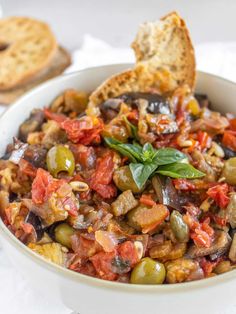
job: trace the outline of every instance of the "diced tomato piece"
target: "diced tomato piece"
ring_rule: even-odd
[[[102,120],[98,119],[96,120],[96,124],[94,124],[93,118],[86,116],[80,119],[67,119],[60,123],[61,128],[65,130],[69,139],[74,143],[80,143],[84,145],[89,145],[92,143],[99,143],[100,141],[100,134],[103,128],[103,124]]]
[[[139,202],[143,204],[148,206],[152,206],[156,204],[157,203],[153,200],[151,195],[149,194],[142,194],[141,199],[140,197]]]
[[[36,176],[32,184],[32,201],[36,204],[43,204],[47,197],[47,191],[49,184],[53,181],[53,177],[48,172],[41,168],[38,168],[37,171]]]
[[[119,245],[117,249],[117,251],[119,255],[124,261],[128,261],[129,262],[131,267],[132,267],[139,261],[138,254],[133,242],[129,241],[125,241],[125,242]]]
[[[18,165],[19,165],[19,168],[21,172],[33,178],[36,176],[37,170],[31,163],[26,160],[22,158],[21,158]]]
[[[101,138],[100,134],[103,128],[103,123],[100,123],[100,124],[92,129],[87,131],[83,138],[80,139],[80,143],[84,145],[90,145],[91,143],[94,144],[99,144],[101,142]]]
[[[44,115],[45,115],[47,119],[57,121],[55,122],[60,123],[66,120],[68,118],[63,114],[51,112],[48,108],[44,108]]]
[[[102,157],[98,159],[95,171],[93,178],[94,181],[101,184],[107,184],[111,183],[113,175],[114,168],[113,153],[111,151]]]
[[[210,221],[210,218],[209,217],[205,219],[201,224],[201,229],[204,231],[211,237],[214,235],[214,229],[209,225]]]
[[[62,179],[60,180],[53,179],[53,177],[45,170],[41,168],[37,168],[36,176],[32,184],[32,201],[36,204],[42,204],[48,200],[52,193],[56,191],[60,188],[65,184],[66,184],[66,181]],[[69,185],[67,186],[71,189]]]
[[[57,191],[60,187],[66,183],[66,181],[62,179],[61,180],[57,180],[53,179],[48,185],[46,191],[46,199],[48,199],[50,197],[53,192]]]
[[[230,125],[230,129],[233,131],[236,131],[236,118],[229,120]]]
[[[225,208],[228,204],[230,199],[229,198],[227,195],[228,191],[229,193],[229,188],[227,184],[225,183],[223,184],[218,184],[208,189],[207,194],[209,196],[213,199],[220,208]]]
[[[189,213],[188,212],[185,216],[184,214],[184,220],[188,225],[191,231],[190,235],[194,242],[196,246],[201,247],[210,247],[213,239],[214,233],[214,229],[209,225],[210,221],[210,218],[208,217],[201,223],[199,223],[196,219],[196,218],[191,217]]]
[[[236,132],[234,131],[226,130],[224,133],[222,141],[222,144],[234,151],[236,151]]]
[[[95,171],[92,176],[90,182],[90,188],[94,190],[98,193],[104,198],[110,198],[115,196],[116,194],[116,187],[112,184],[111,183],[114,170],[113,153],[110,151],[107,153],[102,157],[97,160],[97,163]]]
[[[185,179],[176,179],[172,180],[172,181],[174,185],[177,190],[192,191],[196,189],[195,185],[189,180]]]
[[[95,268],[97,273],[100,278],[107,280],[113,281],[117,279],[118,277],[118,275],[113,272],[112,269],[112,263],[114,260],[116,256],[116,252],[114,251],[112,252],[100,252],[91,257],[90,260]]]
[[[107,185],[103,184],[97,184],[92,187],[90,187],[94,190],[104,198],[108,199],[111,198],[115,197],[117,195],[117,191],[116,187],[112,184]]]
[[[209,248],[211,246],[212,240],[211,242],[211,237],[204,231],[200,229],[195,229],[194,233],[191,234],[191,238],[192,238],[196,246],[200,247],[204,247]]]
[[[211,146],[211,140],[212,142],[211,138],[207,132],[199,131],[198,131],[197,135],[197,139],[200,145],[201,150],[205,150],[203,149],[208,148]]]

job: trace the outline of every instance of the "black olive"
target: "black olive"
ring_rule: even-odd
[[[43,236],[44,231],[43,228],[41,221],[41,219],[32,212],[29,212],[25,220],[25,222],[30,223],[34,228],[36,232],[37,236],[37,241],[40,241]]]
[[[139,99],[144,99],[148,101],[148,106],[147,110],[149,113],[158,114],[169,114],[171,113],[171,109],[170,104],[167,98],[158,94],[154,93],[153,93],[152,93],[130,92],[132,93],[126,93],[119,96],[118,98],[131,105],[135,105],[135,101]]]
[[[203,94],[199,94],[197,93],[194,95],[198,102],[201,108],[209,108],[210,106],[210,102],[207,95]]]

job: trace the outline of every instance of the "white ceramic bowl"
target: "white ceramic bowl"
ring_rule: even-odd
[[[212,314],[235,313],[236,302],[235,297],[236,271],[231,272],[208,279],[182,284],[153,286],[131,285],[104,281],[73,272],[46,261],[25,246],[13,236],[0,219],[0,226],[1,242],[6,252],[16,267],[27,277],[34,287],[52,299],[59,299],[68,307],[81,314],[119,314],[128,314],[132,313],[139,314],[173,313],[178,314],[189,313],[194,314],[205,313]],[[88,69],[54,79],[33,90],[19,100],[6,111],[0,118],[0,155],[3,155],[6,146],[17,133],[18,127],[28,116],[32,109],[47,106],[59,93],[68,88],[75,88],[86,91],[91,91],[95,88],[105,79],[111,75],[126,69],[129,65],[125,64],[99,67]],[[208,94],[216,110],[224,112],[236,112],[235,102],[236,98],[236,85],[231,82],[209,74],[198,72],[197,91]]]

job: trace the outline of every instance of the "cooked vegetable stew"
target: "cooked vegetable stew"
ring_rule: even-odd
[[[20,126],[18,137],[7,147],[5,155],[0,159],[0,202],[1,216],[8,229],[21,241],[31,249],[51,261],[76,272],[107,280],[136,284],[167,284],[185,282],[214,276],[233,269],[236,262],[236,191],[236,119],[230,114],[224,116],[210,109],[206,95],[193,95],[184,85],[165,97],[152,93],[128,93],[102,103],[98,116],[86,109],[89,97],[85,93],[68,89],[47,108],[33,110],[29,118]]]

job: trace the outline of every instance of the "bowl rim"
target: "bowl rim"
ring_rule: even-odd
[[[137,285],[104,280],[79,273],[68,269],[51,262],[33,251],[25,245],[13,235],[0,217],[0,233],[19,253],[24,255],[43,268],[54,273],[58,276],[66,277],[67,279],[90,286],[102,289],[128,293],[157,293],[161,294],[172,293],[179,293],[190,290],[197,290],[203,288],[208,288],[234,280],[236,276],[236,269],[223,274],[200,280],[175,284],[153,285]],[[127,70],[132,64],[130,63],[122,63],[118,64],[104,65],[93,67],[91,67],[69,73],[63,75],[49,80],[29,91],[8,107],[0,116],[0,122],[13,110],[17,107],[26,99],[31,97],[35,92],[39,92],[56,82],[66,80],[79,74],[85,72],[91,72],[97,69],[113,67],[117,66],[117,68],[122,67],[122,68],[127,66]],[[225,82],[236,88],[236,83],[217,75],[201,71],[196,72]]]

